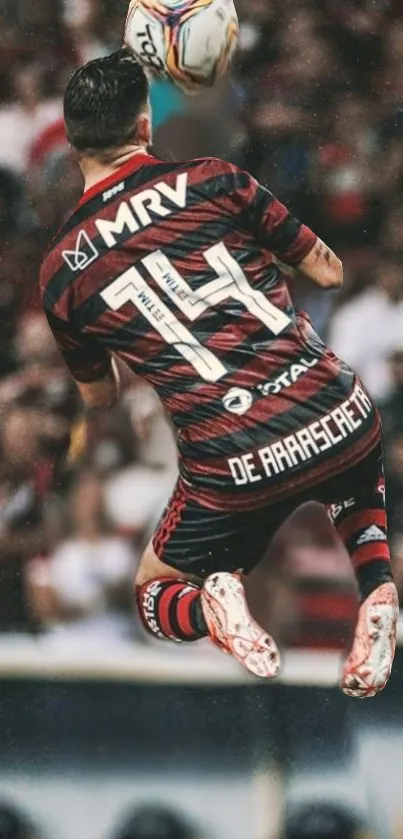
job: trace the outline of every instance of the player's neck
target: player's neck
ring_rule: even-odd
[[[132,158],[140,154],[144,154],[148,151],[145,145],[130,145],[120,150],[116,155],[109,158],[99,159],[92,157],[82,157],[80,164],[84,177],[85,185],[84,190],[85,192],[97,184],[117,171]]]

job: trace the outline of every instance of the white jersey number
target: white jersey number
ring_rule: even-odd
[[[189,321],[193,322],[209,308],[231,298],[243,304],[245,308],[275,335],[279,335],[291,323],[291,319],[267,299],[263,293],[251,287],[243,271],[224,244],[220,242],[206,250],[202,256],[218,276],[197,290],[193,290],[160,249],[142,259],[142,263],[157,284]],[[216,382],[226,374],[227,370],[219,359],[196,339],[188,329],[161,300],[133,266],[110,284],[101,294],[108,306],[116,311],[130,301],[168,344],[172,345],[193,367],[204,381]]]

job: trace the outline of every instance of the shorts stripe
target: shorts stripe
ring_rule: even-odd
[[[179,479],[170,500],[153,537],[153,548],[158,558],[163,561],[164,548],[175,530],[179,524],[186,506],[187,500],[186,491],[183,484]]]

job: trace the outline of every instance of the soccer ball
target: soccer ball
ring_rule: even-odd
[[[142,65],[154,74],[168,78],[187,93],[196,93],[213,84],[216,78],[223,74],[227,69],[236,46],[238,34],[238,22],[233,0],[132,0],[129,10],[126,24],[125,43],[131,48]]]

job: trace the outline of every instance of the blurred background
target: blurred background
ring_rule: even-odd
[[[283,528],[248,584],[252,611],[288,650],[282,683],[270,686],[255,684],[205,642],[184,650],[145,638],[133,611],[132,581],[143,546],[154,528],[176,478],[176,456],[172,433],[155,396],[145,384],[131,379],[119,410],[92,416],[83,455],[57,484],[53,467],[81,405],[40,312],[38,268],[52,236],[81,193],[81,174],[67,147],[62,120],[62,91],[75,66],[120,47],[127,0],[0,0],[0,602],[0,839],[328,839],[402,839],[403,831],[399,776],[403,758],[403,722],[398,712],[402,662],[399,651],[394,679],[384,695],[363,706],[345,698],[334,689],[341,654],[350,640],[356,612],[356,593],[348,559],[320,506],[308,504]],[[298,306],[308,310],[318,331],[362,378],[382,411],[388,483],[387,503],[395,576],[403,597],[403,6],[399,0],[237,0],[241,40],[232,75],[199,97],[188,99],[163,81],[152,88],[155,151],[162,156],[220,156],[245,167],[316,231],[344,260],[345,284],[341,293],[320,294],[295,278],[293,289]]]

